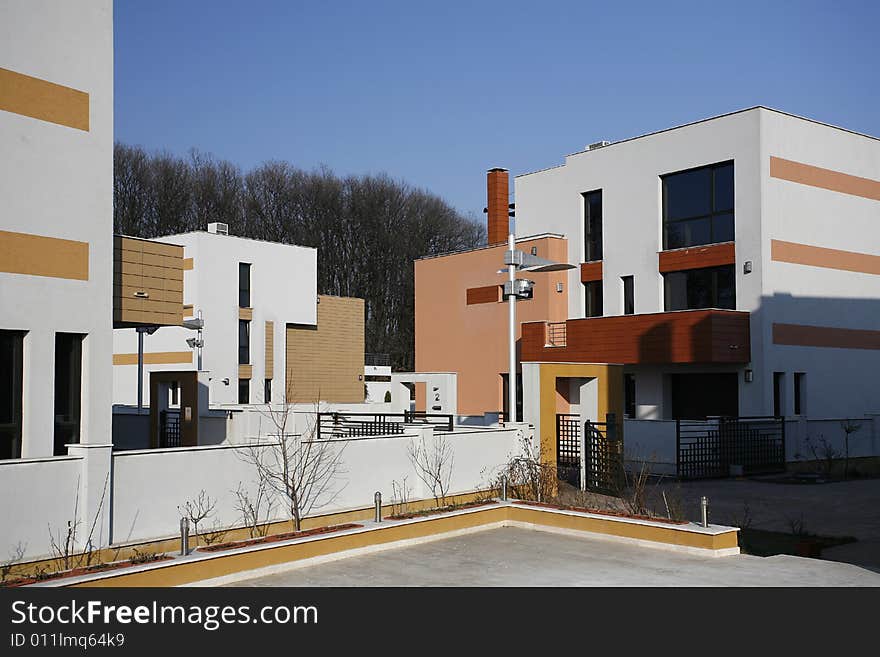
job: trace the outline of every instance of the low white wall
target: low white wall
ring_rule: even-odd
[[[812,460],[824,458],[825,448],[822,441],[838,454],[838,458],[843,458],[845,450],[845,434],[842,424],[847,423],[858,428],[849,435],[849,458],[876,456],[880,456],[880,415],[869,415],[857,418],[807,419],[786,420],[785,426],[786,436],[786,461]]]
[[[201,490],[217,501],[214,515],[199,527],[200,531],[210,528],[216,522],[224,526],[243,525],[235,508],[236,499],[233,492],[240,482],[251,492],[256,491],[257,479],[255,467],[245,459],[248,448],[232,445],[127,451],[113,454],[113,494],[112,543],[123,543],[178,535],[180,515],[178,508],[190,500],[195,500]]]
[[[239,483],[253,494],[258,484],[256,467],[245,459],[251,446],[226,444],[206,447],[126,451],[113,454],[113,491],[112,542],[124,543],[173,536],[179,533],[179,507],[196,498],[201,490],[217,501],[213,516],[199,526],[202,532],[215,524],[225,527],[244,525],[236,508],[234,492]],[[387,506],[393,497],[392,481],[408,484],[411,500],[431,497],[430,489],[420,480],[409,458],[408,445],[424,438],[427,449],[433,449],[434,440],[446,441],[453,456],[449,493],[469,492],[487,486],[496,470],[519,452],[523,430],[515,428],[485,430],[457,428],[452,434],[413,428],[409,434],[327,442],[341,452],[339,472],[332,484],[333,499],[311,511],[313,515],[372,506],[375,491],[380,491]],[[289,518],[279,501],[273,519]]]
[[[0,562],[11,558],[17,546],[21,544],[28,556],[47,556],[51,554],[50,530],[63,543],[67,530],[67,522],[77,522],[76,506],[83,503],[78,499],[82,466],[82,458],[65,456],[14,460],[0,460],[0,515]],[[81,521],[77,529],[77,536],[84,540],[90,531]]]
[[[675,473],[677,461],[676,444],[676,421],[652,420],[636,420],[624,419],[624,435],[625,457],[629,464],[640,467],[643,462],[648,462],[652,472],[666,474]]]

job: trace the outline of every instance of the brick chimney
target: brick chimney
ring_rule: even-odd
[[[487,174],[487,193],[488,201],[487,205],[488,219],[488,245],[507,242],[509,232],[509,187],[508,170],[503,168],[491,168]]]

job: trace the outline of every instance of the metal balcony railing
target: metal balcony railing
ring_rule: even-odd
[[[567,326],[566,322],[549,322],[547,325],[547,346],[558,347],[563,347],[567,346]]]
[[[390,358],[389,354],[365,353],[365,366],[386,367],[390,367]]]

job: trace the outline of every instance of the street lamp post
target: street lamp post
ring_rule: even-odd
[[[516,366],[516,310],[515,305],[518,300],[532,298],[533,281],[525,279],[516,279],[517,271],[532,272],[554,272],[572,269],[576,266],[568,263],[559,263],[520,251],[515,248],[515,237],[512,232],[508,237],[508,249],[505,253],[504,263],[508,267],[498,273],[508,273],[508,280],[504,286],[504,297],[508,302],[509,328],[508,414],[510,421],[517,422],[516,407],[516,393],[517,389]]]

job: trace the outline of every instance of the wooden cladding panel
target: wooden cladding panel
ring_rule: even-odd
[[[603,266],[602,261],[594,261],[587,263],[582,263],[580,266],[581,282],[586,282],[601,281],[603,277]]]
[[[253,321],[253,308],[245,308],[239,307],[239,320]]]
[[[364,398],[364,299],[335,297],[320,295],[317,310],[317,326],[290,324],[286,326],[286,389],[287,401],[294,402],[314,403],[318,401],[337,402],[363,402]]]
[[[721,244],[698,246],[668,251],[663,251],[658,253],[659,271],[662,273],[735,264],[735,246],[733,242]]]
[[[274,378],[274,321],[265,321],[265,378],[270,379]]]
[[[240,379],[251,379],[253,374],[253,366],[249,364],[239,364],[238,377]]]
[[[144,352],[144,363],[149,365],[162,364],[191,364],[193,361],[193,352],[189,351],[180,351],[176,352]],[[118,354],[113,354],[113,365],[136,365],[138,360],[138,353],[120,353]]]
[[[183,247],[179,246],[114,235],[114,321],[116,325],[144,324],[179,325],[183,322]]]
[[[498,303],[501,299],[501,286],[497,285],[488,286],[473,288],[468,288],[466,292],[466,301],[467,305],[471,305],[489,303]]]
[[[700,363],[744,363],[750,361],[749,313],[732,311],[705,310],[567,320],[567,347],[545,348],[546,324],[538,322],[522,324],[522,361],[532,361],[639,364]]]

